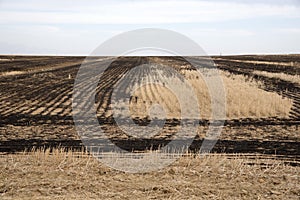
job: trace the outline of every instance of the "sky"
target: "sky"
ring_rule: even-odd
[[[57,0],[0,0],[0,54],[71,55],[88,55],[103,42],[120,33],[142,28],[156,28],[172,30],[185,35],[199,44],[208,55],[255,54],[275,54],[300,53],[300,0],[207,0],[203,1],[191,0],[182,1],[176,0],[119,0],[101,1],[91,0],[87,1],[71,0],[67,1]]]

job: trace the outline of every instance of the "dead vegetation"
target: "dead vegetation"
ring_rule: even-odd
[[[279,160],[265,160],[255,156],[249,157],[246,155],[211,155],[203,157],[192,155],[187,155],[181,158],[170,166],[160,171],[142,174],[131,174],[120,172],[105,166],[85,152],[72,152],[61,149],[55,149],[52,153],[47,149],[27,152],[21,154],[0,156],[0,193],[1,199],[51,199],[56,198],[71,199],[75,198],[84,199],[90,198],[105,199],[197,199],[278,199],[286,198],[295,199],[300,195],[300,190],[298,177],[299,173],[299,167],[292,167]]]
[[[257,70],[253,72],[253,74],[267,76],[265,77],[273,78],[277,78],[282,80],[287,81],[300,85],[300,75],[293,75],[285,74],[284,72],[278,73],[274,73],[263,71],[262,71]]]
[[[284,118],[288,118],[293,102],[291,99],[285,98],[276,93],[263,90],[263,83],[250,78],[248,78],[242,75],[236,75],[225,71],[221,73],[221,77],[223,80],[226,97],[226,118],[229,119],[254,118],[269,118],[273,117]],[[159,104],[167,111],[167,118],[180,118],[181,114],[180,106],[189,107],[189,102],[183,102],[186,103],[182,106],[172,91],[156,83],[153,78],[152,83],[141,87],[133,93],[133,97],[135,97],[134,101],[131,102],[131,113],[133,117],[144,118],[148,116],[148,112],[152,105]],[[195,88],[195,92],[197,97],[200,110],[200,119],[211,119],[211,98],[205,82],[197,72],[190,70],[181,70],[189,83]],[[167,77],[163,77],[159,81],[168,82]],[[176,84],[174,79],[173,82]]]
[[[226,92],[228,124],[224,128],[216,147],[219,153],[200,158],[196,153],[184,156],[170,166],[160,171],[142,174],[133,174],[123,173],[105,166],[85,152],[80,152],[57,148],[52,152],[48,149],[36,150],[23,152],[24,148],[41,145],[56,147],[64,144],[68,149],[80,144],[71,116],[72,109],[71,105],[73,84],[80,63],[83,58],[11,57],[3,57],[0,64],[0,92],[1,96],[0,115],[0,143],[1,151],[17,153],[0,155],[0,199],[81,199],[85,198],[106,199],[296,199],[300,196],[299,179],[299,127],[300,106],[299,87],[295,83],[299,83],[299,55],[287,56],[259,56],[260,62],[255,62],[256,56],[244,58],[250,62],[242,62],[243,57],[217,60],[217,65],[221,70]],[[106,73],[105,77],[98,84],[96,100],[98,104],[99,118],[105,122],[105,129],[114,139],[125,140],[125,145],[132,142],[127,136],[122,135],[114,124],[110,122],[111,111],[109,107],[110,99],[114,84],[131,69],[134,64],[146,62],[148,58],[133,58],[118,59]],[[160,104],[168,110],[170,119],[179,115],[178,103],[172,92],[160,86],[154,84],[139,88],[134,92],[131,104],[132,117],[144,118],[148,113],[148,109],[153,104]],[[181,72],[189,83],[196,88],[201,111],[201,119],[210,119],[210,103],[207,89],[203,80],[187,67],[177,58],[172,58],[169,63],[175,63],[176,67],[183,66]],[[164,134],[169,137],[173,129],[177,129],[178,119],[173,120],[166,128]],[[198,136],[203,139],[208,125],[204,123],[199,127]],[[246,154],[223,154],[223,152],[230,153],[242,152]],[[201,143],[196,143],[194,148],[197,149]],[[165,62],[168,58],[157,58]],[[238,60],[238,62],[233,62],[229,59]]]

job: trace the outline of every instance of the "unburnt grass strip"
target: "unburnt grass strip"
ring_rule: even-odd
[[[190,154],[181,158],[171,165],[159,171],[137,174],[124,173],[105,166],[86,152],[65,151],[64,149],[57,149],[53,151],[43,149],[12,155],[0,156],[0,191],[1,199],[45,199],[62,198],[66,199],[83,198],[114,199],[118,198],[127,199],[151,199],[155,198],[176,199],[234,199],[297,199],[300,194],[300,189],[298,177],[299,173],[299,166],[286,165],[283,160],[271,159],[266,160],[254,155],[250,159],[245,155],[224,155],[224,154],[201,156]]]

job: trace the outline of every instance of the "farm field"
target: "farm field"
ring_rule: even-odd
[[[113,142],[124,149],[135,151],[142,151],[151,147],[155,149],[177,138],[173,135],[180,125],[180,106],[173,93],[159,84],[150,84],[135,90],[129,103],[131,116],[138,125],[144,126],[149,123],[148,111],[152,105],[159,104],[166,110],[166,124],[160,133],[150,138],[136,138],[123,132],[115,123],[111,107],[111,97],[115,85],[136,66],[144,64],[167,65],[182,75],[196,90],[196,96],[201,112],[197,134],[187,155],[163,170],[146,174],[126,174],[107,168],[99,163],[83,150],[82,142],[75,129],[72,114],[72,95],[75,77],[84,58],[80,57],[14,56],[0,56],[0,170],[0,196],[9,199],[23,199],[31,195],[49,197],[79,197],[128,198],[132,195],[137,198],[195,198],[201,196],[205,198],[242,198],[269,199],[296,198],[300,196],[299,178],[300,162],[300,55],[270,55],[260,56],[217,56],[212,58],[220,72],[223,82],[226,95],[226,116],[224,126],[211,155],[201,158],[196,155],[201,145],[208,127],[211,114],[209,93],[202,78],[196,75],[193,68],[184,59],[177,57],[122,57],[115,59],[104,73],[98,85],[95,98],[98,118],[102,128]],[[168,73],[158,74],[154,71],[141,71],[139,77],[149,78],[151,82],[174,80]],[[106,63],[111,62],[113,58],[105,57],[95,58],[89,63],[101,62]],[[191,57],[194,63],[201,65],[201,57]],[[127,186],[135,182],[134,188]],[[45,153],[38,148],[47,149]],[[142,179],[147,182],[142,185]]]

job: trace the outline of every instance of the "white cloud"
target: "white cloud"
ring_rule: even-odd
[[[279,29],[275,30],[278,31],[282,33],[291,34],[300,34],[300,28],[281,28],[283,29]]]
[[[43,4],[38,2],[32,1],[32,5],[29,3],[23,3],[15,4],[4,1],[0,14],[0,24],[6,24],[16,23],[57,24],[67,23],[70,24],[154,24],[177,23],[217,22],[250,18],[269,17],[275,16],[280,17],[291,17],[300,18],[300,8],[293,4],[285,4],[283,5],[275,4],[249,3],[233,2],[195,1],[148,1],[144,0],[142,1],[121,1],[117,3],[113,1],[109,3],[98,3],[94,1],[89,4],[82,2],[75,1],[74,3],[63,3],[60,1],[52,1]]]
[[[191,28],[185,31],[184,32],[190,36],[195,37],[201,37],[205,36],[205,37],[209,36],[214,37],[221,37],[219,36],[225,37],[229,36],[231,37],[235,36],[244,37],[253,36],[257,33],[256,32],[244,29],[239,29],[235,28],[231,29],[224,29],[210,28],[206,29],[196,28]]]
[[[140,28],[151,27],[171,29],[186,35],[205,47],[208,53],[218,54],[219,52],[228,53],[259,52],[299,52],[299,31],[297,21],[300,17],[300,0],[212,0],[200,1],[192,0],[184,1],[172,0],[168,1],[148,0],[125,0],[97,1],[93,0],[85,1],[69,0],[64,1],[52,0],[47,1],[29,0],[25,1],[19,0],[0,0],[0,53],[30,53],[41,54],[45,53],[60,54],[87,54],[102,42],[116,34],[125,31]],[[289,19],[295,19],[286,24]]]

